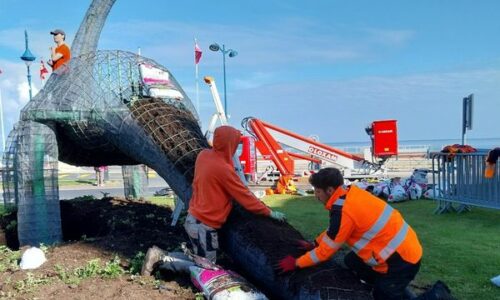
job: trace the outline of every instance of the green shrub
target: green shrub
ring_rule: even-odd
[[[104,268],[103,268],[99,271],[99,275],[103,278],[116,278],[120,276],[124,273],[124,269],[122,268],[120,264],[120,260],[118,256],[115,256],[111,261],[107,262]]]
[[[4,272],[9,269],[12,270],[17,270],[19,269],[17,261],[21,258],[21,254],[20,251],[14,251],[10,249],[6,246],[4,245],[0,245],[0,272]]]
[[[144,254],[142,251],[140,251],[130,260],[130,264],[129,273],[135,275],[140,273],[145,256],[145,252]]]

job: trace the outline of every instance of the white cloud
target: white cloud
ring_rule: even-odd
[[[9,62],[11,61],[0,60],[0,66],[2,66],[2,74],[0,74],[0,88],[1,92],[4,116],[4,121],[6,133],[7,135],[13,124],[19,120],[19,111],[25,106],[29,99],[29,91],[26,74],[26,68],[25,64],[21,62],[17,63]],[[32,89],[33,97],[39,91],[38,72],[37,64],[32,64]]]
[[[270,23],[256,24],[253,28],[224,25],[213,23],[205,23],[191,24],[175,21],[152,21],[132,20],[125,23],[110,23],[104,30],[100,46],[107,48],[134,40],[140,41],[141,45],[126,45],[135,51],[136,47],[141,46],[143,51],[143,55],[155,58],[160,61],[167,61],[171,64],[185,66],[192,63],[192,39],[197,36],[204,52],[202,63],[211,67],[220,66],[220,59],[215,55],[211,55],[207,45],[215,41],[225,42],[228,47],[233,47],[241,54],[233,61],[240,66],[268,65],[272,66],[288,64],[300,65],[305,64],[311,64],[322,65],[361,59],[374,56],[370,49],[372,45],[390,47],[399,46],[411,38],[413,32],[405,30],[382,30],[378,29],[358,30],[361,34],[357,39],[347,38],[343,36],[345,29],[336,28],[326,24],[321,24],[308,19],[292,18],[294,19],[277,19]]]
[[[415,35],[415,32],[411,30],[404,30],[384,29],[372,28],[363,29],[369,34],[369,39],[374,41],[374,42],[389,46],[401,46],[408,43]]]
[[[26,81],[19,83],[17,86],[18,97],[20,106],[24,106],[29,100],[29,86],[27,81]],[[38,93],[38,89],[36,87],[32,86],[32,95],[34,96]]]
[[[54,45],[52,36],[49,34],[50,30],[49,28],[39,28],[35,30],[31,29],[28,30],[29,48],[33,55],[36,57],[38,62],[42,57],[46,60],[49,56],[49,47]],[[17,53],[12,59],[12,61],[21,61],[19,57],[24,53],[25,47],[24,28],[16,27],[18,28],[11,28],[0,30],[0,46]],[[69,31],[67,41],[70,45],[72,39],[73,33],[72,35]]]
[[[235,90],[242,89],[249,89],[258,87],[265,84],[270,81],[273,77],[274,79],[275,75],[271,73],[257,72],[253,73],[246,76],[241,76],[240,74],[240,77],[231,81],[231,88]]]

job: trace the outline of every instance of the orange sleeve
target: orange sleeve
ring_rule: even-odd
[[[316,245],[319,245],[321,241],[321,240],[326,233],[327,232],[326,230],[324,231],[317,236],[315,240]]]
[[[244,207],[244,208],[253,213],[268,216],[271,214],[271,210],[263,203],[246,187],[238,176],[235,172],[231,170],[230,172],[226,172],[227,176],[223,179],[223,183],[227,192],[230,194],[233,199]]]
[[[317,247],[298,258],[296,262],[297,267],[304,268],[312,266],[320,263],[326,261],[331,258],[350,236],[354,228],[354,224],[351,219],[351,218],[344,214],[342,218],[341,225],[339,231],[335,237],[330,237],[326,232],[326,231],[321,234],[318,237],[316,241],[319,242]]]

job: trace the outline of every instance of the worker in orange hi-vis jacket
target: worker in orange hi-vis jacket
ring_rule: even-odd
[[[309,181],[314,188],[316,198],[324,204],[330,215],[330,223],[327,230],[318,236],[315,242],[299,241],[303,248],[309,251],[297,259],[291,256],[287,256],[279,262],[278,267],[281,272],[292,271],[297,268],[307,268],[328,260],[340,249],[343,244],[347,244],[352,250],[344,258],[345,265],[355,273],[364,282],[373,286],[373,295],[375,299],[401,299],[405,293],[406,288],[419,271],[422,254],[422,247],[415,232],[405,221],[399,212],[384,201],[353,185],[347,188],[343,186],[344,180],[340,171],[335,168],[325,168],[310,176]]]
[[[500,146],[489,151],[488,155],[486,159],[485,176],[487,178],[493,178],[495,171],[497,161],[500,155]]]

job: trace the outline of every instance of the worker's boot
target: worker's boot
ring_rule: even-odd
[[[142,267],[141,271],[141,275],[146,276],[150,276],[153,271],[158,265],[159,264],[163,262],[163,258],[168,253],[156,246],[152,246],[154,247],[149,248],[146,254]]]
[[[416,299],[417,297],[417,295],[412,291],[410,287],[406,287],[404,291],[403,299],[408,300]]]
[[[442,282],[443,281],[438,280],[431,288],[416,298],[414,299],[423,300],[455,300],[455,299],[451,294],[451,292],[447,285]]]
[[[443,282],[439,280],[434,284],[434,285],[432,289],[434,291],[433,293],[435,297],[436,295],[436,299],[443,300],[455,300],[455,299],[451,294],[451,292],[447,285]]]

